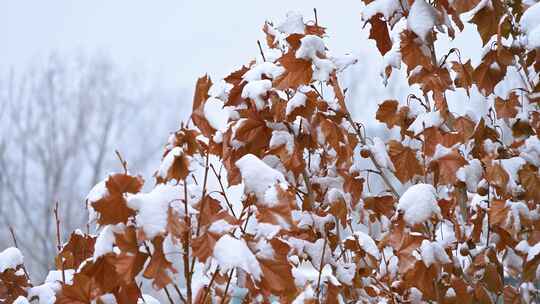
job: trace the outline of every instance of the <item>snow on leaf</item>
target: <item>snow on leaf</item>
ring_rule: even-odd
[[[238,267],[250,274],[256,281],[260,281],[262,272],[261,267],[258,261],[243,239],[237,239],[225,233],[216,243],[213,252],[213,256],[223,271],[229,270]]]
[[[432,185],[420,183],[409,187],[401,197],[397,206],[397,210],[403,213],[403,217],[406,223],[410,225],[414,225],[425,222],[434,216],[440,217],[441,211],[437,201],[437,194],[436,190]]]
[[[408,28],[424,41],[426,41],[430,32],[437,23],[437,11],[429,4],[424,0],[414,0],[409,11],[409,15],[407,19],[407,24]]]
[[[143,185],[143,181],[141,177],[136,177],[125,174],[115,174],[108,177],[105,184],[108,191],[108,194],[99,200],[90,204],[99,215],[97,220],[98,224],[103,225],[122,223],[126,223],[129,217],[135,216],[135,211],[127,206],[124,194],[129,193],[135,193],[139,192]]]

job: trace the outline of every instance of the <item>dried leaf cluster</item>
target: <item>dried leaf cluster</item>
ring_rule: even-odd
[[[381,100],[375,118],[392,133],[384,139],[367,136],[362,124],[355,122],[347,109],[347,103],[365,101],[348,100],[340,82],[341,72],[356,61],[331,56],[324,44],[325,29],[315,20],[306,22],[299,16],[291,14],[283,25],[265,24],[266,44],[259,57],[215,84],[207,75],[196,81],[191,123],[171,135],[155,177],[156,183],[149,192],[142,192],[143,179],[127,172],[113,174],[93,189],[87,200],[92,219],[98,224],[97,236],[75,231],[59,249],[55,267],[62,280],[32,287],[19,264],[0,273],[0,298],[7,302],[30,300],[46,301],[36,288],[49,289],[55,303],[144,303],[140,282],[149,280],[154,288],[164,292],[171,303],[228,303],[237,298],[242,303],[491,303],[530,303],[539,300],[540,258],[540,114],[538,110],[540,50],[520,43],[524,35],[519,21],[529,8],[520,1],[466,0],[365,1],[364,19],[382,56],[400,58],[384,68],[385,79],[405,64],[409,85],[419,87],[419,95],[405,100]],[[453,37],[465,28],[463,14],[472,16],[465,22],[475,25],[485,47],[480,64],[463,61],[459,49],[450,49],[442,56],[436,52],[436,41]],[[455,114],[450,103],[449,92],[460,90],[483,95],[489,108],[486,115]],[[496,88],[509,75],[517,75],[522,83],[498,97]],[[213,102],[221,106],[229,116],[225,124],[216,123],[208,109]],[[432,17],[427,32],[420,32],[414,24],[418,9]],[[410,24],[392,40],[393,28],[401,22]],[[387,3],[385,12],[375,10]]]

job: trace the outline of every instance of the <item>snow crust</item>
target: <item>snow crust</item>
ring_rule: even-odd
[[[478,184],[482,179],[483,170],[481,162],[477,159],[474,159],[468,162],[470,163],[458,169],[456,173],[456,177],[461,181],[466,183],[468,192],[476,192]]]
[[[406,191],[401,197],[398,204],[397,209],[403,213],[404,220],[410,225],[413,225],[421,223],[429,219],[434,215],[440,216],[441,212],[437,202],[437,194],[436,190],[432,185],[420,183],[412,186],[406,190]]]
[[[367,20],[379,13],[383,14],[386,19],[390,19],[395,12],[401,10],[400,0],[375,0],[370,3],[366,6],[362,12],[362,19]]]
[[[420,252],[423,263],[428,267],[435,263],[439,263],[446,264],[451,262],[451,261],[447,254],[439,243],[435,242],[431,242],[428,240],[423,240],[420,248]]]
[[[408,130],[414,132],[415,136],[421,133],[426,129],[432,127],[439,127],[443,122],[442,118],[439,111],[435,111],[433,112],[427,112],[419,114],[413,123],[409,126]]]
[[[536,3],[530,7],[524,12],[520,21],[520,25],[522,29],[526,36],[527,40],[526,45],[531,49],[540,48],[540,3]]]
[[[147,238],[152,238],[166,231],[168,211],[169,205],[180,205],[180,200],[184,198],[182,187],[165,184],[158,184],[151,192],[145,193],[139,193],[128,197],[127,201],[129,207],[139,211],[136,217],[137,225],[142,228]],[[177,208],[176,210],[182,215],[184,214],[182,208]],[[189,213],[197,212],[189,206]]]
[[[22,265],[23,263],[23,256],[21,252],[18,248],[14,247],[9,247],[0,253],[0,273],[3,273],[5,270],[10,269],[15,269],[18,265]]]
[[[318,58],[317,53],[324,54],[325,50],[325,46],[324,41],[320,37],[313,35],[307,35],[300,40],[301,44],[299,49],[296,52],[296,58],[303,59],[309,59],[313,60]]]
[[[358,240],[358,243],[360,247],[361,248],[370,255],[377,259],[381,258],[380,257],[380,253],[378,248],[376,244],[372,238],[367,234],[361,231],[355,231],[353,236],[351,236],[347,239],[354,239]]]
[[[272,149],[277,148],[283,145],[287,150],[288,154],[292,154],[294,149],[294,137],[289,132],[285,131],[272,131],[272,136],[269,143],[269,148]]]
[[[272,168],[256,156],[252,154],[246,154],[235,163],[241,173],[246,192],[253,192],[260,201],[264,201],[265,193],[267,190],[277,183],[287,183],[282,173]]]
[[[244,80],[249,82],[251,81],[262,80],[262,77],[265,76],[269,78],[274,79],[281,75],[285,70],[284,68],[275,64],[271,62],[263,62],[253,66],[250,70],[245,73],[242,77]]]
[[[281,22],[277,25],[276,29],[277,29],[281,32],[287,34],[304,34],[305,30],[305,25],[304,23],[302,14],[301,14],[297,12],[291,11],[286,14],[286,19]]]
[[[410,9],[408,18],[407,19],[407,24],[408,28],[424,41],[425,41],[428,35],[433,28],[436,24],[436,19],[437,17],[436,10],[424,0],[415,0]]]
[[[242,269],[253,276],[259,282],[262,271],[259,263],[254,255],[248,247],[244,240],[237,239],[225,233],[217,242],[213,252],[213,256],[221,267],[222,271],[225,271],[237,267]]]
[[[306,104],[307,96],[304,94],[300,92],[296,92],[294,96],[287,102],[286,111],[286,115],[290,115],[296,108],[305,106]]]
[[[260,97],[267,93],[272,87],[272,82],[267,79],[262,80],[257,80],[248,82],[244,87],[241,94],[242,98],[248,98],[254,100],[256,104],[258,110],[262,110],[264,107],[264,100]]]

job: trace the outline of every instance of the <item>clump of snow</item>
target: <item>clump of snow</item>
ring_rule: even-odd
[[[10,269],[14,269],[18,266],[23,264],[23,256],[19,249],[15,247],[9,247],[0,253],[0,273],[3,273],[5,270]]]
[[[374,137],[373,140],[373,144],[368,144],[369,150],[379,165],[385,168],[387,168],[394,171],[395,169],[391,160],[387,152],[385,144],[379,137]]]
[[[524,12],[520,21],[521,30],[522,29],[526,36],[527,40],[526,45],[531,49],[540,48],[540,3],[536,3],[530,7]]]
[[[441,212],[437,202],[437,194],[436,190],[432,185],[420,183],[412,186],[406,190],[399,200],[397,210],[403,213],[404,220],[410,225],[413,225],[421,223],[429,219],[434,215],[440,216]]]
[[[246,192],[253,192],[260,201],[264,201],[265,192],[270,188],[277,183],[286,183],[285,179],[282,173],[272,168],[256,156],[252,154],[246,154],[235,163],[241,173]]]
[[[325,82],[323,81],[328,81],[331,73],[335,70],[335,66],[331,60],[327,59],[314,58],[313,61],[315,68],[313,71],[313,79]]]
[[[355,231],[353,236],[348,237],[348,239],[355,239],[357,240],[360,247],[361,248],[370,255],[377,259],[381,258],[380,257],[380,253],[376,244],[372,238],[367,234],[361,231]]]
[[[113,251],[115,239],[113,228],[113,225],[108,225],[103,227],[96,240],[93,258],[94,261],[100,257],[108,253]]]
[[[441,116],[439,111],[432,112],[428,112],[422,113],[418,115],[413,123],[409,126],[408,131],[412,131],[416,135],[421,133],[426,129],[432,127],[439,127],[444,121]]]
[[[13,302],[13,304],[30,304],[30,303],[27,298],[23,296],[20,296],[16,298]]]
[[[293,304],[303,304],[312,302],[316,299],[314,290],[313,289],[311,286],[312,285],[308,285],[305,290],[296,297],[292,303]]]
[[[144,294],[141,296],[143,297],[138,299],[137,304],[160,304],[160,302],[158,300],[151,296],[146,294]]]
[[[383,14],[386,19],[389,20],[393,16],[396,11],[400,11],[401,7],[400,0],[376,0],[371,2],[366,6],[362,12],[362,19],[367,20],[379,13]]]
[[[407,24],[408,28],[424,41],[426,40],[427,36],[436,24],[437,17],[437,13],[435,9],[424,0],[415,0],[410,9],[408,18],[407,19]]]
[[[448,148],[440,144],[437,144],[435,148],[435,152],[432,159],[435,160],[437,160],[446,156],[452,153],[454,151],[450,148]]]
[[[262,110],[264,107],[264,100],[260,97],[267,93],[272,87],[272,81],[265,79],[263,80],[257,80],[248,82],[244,87],[241,94],[242,98],[248,98],[254,100],[256,104],[258,110]]]
[[[50,270],[45,280],[45,283],[53,283],[62,282],[63,276],[64,275],[66,284],[72,284],[72,282],[75,271],[74,269],[65,269],[63,274],[62,275],[62,270]]]
[[[296,52],[296,58],[303,59],[309,59],[314,60],[312,59],[318,58],[317,54],[324,54],[325,50],[325,45],[323,39],[315,35],[307,35],[300,40],[301,44],[299,49]]]
[[[331,56],[330,59],[331,60],[338,71],[338,72],[342,72],[350,66],[356,64],[359,60],[359,56],[356,54],[347,53],[339,56]]]
[[[255,280],[259,281],[262,271],[259,263],[255,256],[248,247],[243,239],[239,240],[225,233],[217,242],[213,252],[213,256],[221,267],[222,271],[225,271],[237,267],[242,269],[251,275]]]
[[[277,148],[284,145],[287,150],[288,154],[292,154],[294,149],[294,137],[289,132],[285,131],[272,131],[272,136],[270,140],[269,147],[271,149]]]
[[[300,13],[291,11],[286,14],[286,19],[279,23],[276,27],[280,32],[287,34],[304,34],[305,30],[305,25],[303,21],[303,17]]]
[[[127,197],[128,206],[133,209],[139,211],[136,217],[136,222],[138,226],[142,228],[146,236],[150,239],[165,231],[167,223],[168,209],[172,204],[178,205],[180,204],[180,200],[184,198],[182,187],[165,184],[158,184],[150,193],[140,193]],[[183,216],[183,208],[177,208],[179,213]],[[197,212],[189,206],[189,212],[192,213]]]
[[[54,304],[56,301],[56,292],[60,290],[60,283],[44,283],[44,284],[32,287],[28,291],[28,297],[31,298],[37,297],[40,304]]]
[[[531,261],[532,260],[537,256],[540,254],[540,242],[531,247],[528,247],[526,251],[521,251],[527,253],[527,262]]]
[[[296,92],[294,96],[287,102],[286,111],[286,115],[290,115],[296,108],[301,107],[305,107],[306,105],[307,96],[304,94],[300,92]]]
[[[420,252],[423,263],[428,267],[435,263],[439,263],[446,264],[451,262],[451,261],[447,254],[439,243],[435,242],[431,242],[428,240],[423,240],[420,248]]]
[[[212,223],[210,227],[208,229],[209,232],[217,234],[221,234],[229,232],[235,228],[236,227],[230,224],[226,221],[222,219]]]
[[[262,80],[263,75],[272,79],[274,79],[281,75],[285,70],[284,68],[275,64],[271,62],[262,62],[254,66],[241,77],[247,82],[258,80]]]
[[[533,136],[531,136],[526,139],[523,146],[521,147],[520,148],[520,157],[531,163],[537,167],[540,167],[540,140],[539,140],[537,135]]]
[[[216,98],[210,97],[204,105],[204,115],[207,120],[212,127],[216,130],[222,130],[226,128],[229,117],[230,112],[228,108],[224,107],[224,102]]]
[[[476,192],[478,184],[482,179],[483,168],[481,163],[478,159],[474,159],[468,162],[470,163],[458,169],[456,173],[456,177],[461,181],[465,183],[469,192]]]

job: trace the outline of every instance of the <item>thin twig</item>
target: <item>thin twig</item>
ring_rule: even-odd
[[[317,284],[317,299],[319,299],[320,291],[320,287],[322,272],[324,261],[324,257],[326,249],[327,243],[327,239],[328,241],[327,235],[325,235],[323,247],[320,264],[319,267],[319,272]]]
[[[229,289],[234,269],[234,268],[230,271],[226,286],[224,293],[224,295],[221,301],[221,304],[224,304],[227,298],[228,289]]]
[[[128,172],[127,165],[127,160],[126,162],[124,158],[123,158],[118,150],[115,150],[115,152],[120,161],[124,171],[124,175],[125,173],[127,176]]]
[[[60,254],[62,248],[60,232],[60,220],[58,212],[59,202],[57,201],[55,205],[54,212],[55,219],[56,225],[56,229],[57,249],[57,254]],[[62,281],[63,285],[64,284],[66,283],[64,265],[64,259],[60,256],[61,261]]]
[[[261,44],[259,40],[257,40],[258,47],[261,55],[264,62],[266,62],[266,59],[263,51],[262,48]]]
[[[18,243],[15,234],[14,230],[12,226],[9,226],[9,230],[15,247],[19,249]],[[30,278],[25,266],[23,265],[22,264],[22,268],[25,274],[27,280],[30,281]]]

